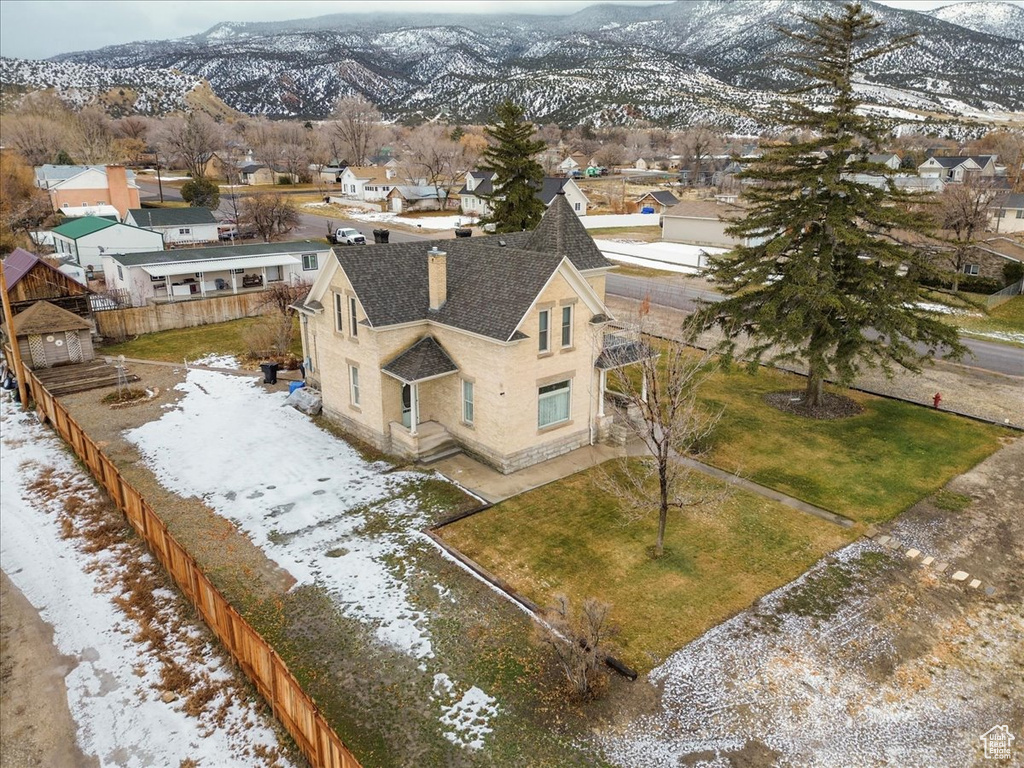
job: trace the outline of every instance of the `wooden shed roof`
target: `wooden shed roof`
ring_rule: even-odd
[[[14,335],[18,337],[35,334],[42,334],[72,330],[88,330],[92,327],[82,318],[47,301],[39,301],[13,318]]]

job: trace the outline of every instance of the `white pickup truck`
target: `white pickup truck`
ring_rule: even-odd
[[[366,243],[365,236],[356,229],[348,228],[339,228],[328,237],[331,243],[342,245],[361,245]]]

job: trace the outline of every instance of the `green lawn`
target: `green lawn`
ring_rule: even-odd
[[[754,376],[738,370],[717,372],[705,386],[702,400],[724,413],[714,437],[710,463],[858,521],[873,523],[889,520],[994,452],[1008,431],[929,408],[846,390],[836,390],[855,399],[865,409],[860,415],[833,421],[812,420],[788,414],[766,405],[762,398],[768,392],[803,389],[804,378],[762,367]]]
[[[647,242],[653,242],[660,241],[662,236],[661,228],[655,224],[654,226],[640,227],[634,226],[601,228],[588,230],[592,237],[599,239],[611,237],[622,237],[627,236],[631,239],[640,240]]]
[[[181,362],[186,359],[195,360],[210,354],[232,354],[243,360],[246,353],[246,346],[242,337],[243,332],[259,322],[261,318],[245,318],[234,321],[147,334],[123,343],[104,346],[100,351],[104,355],[123,355],[127,357],[172,362]],[[296,330],[290,350],[298,359],[302,357],[301,342],[296,318],[295,323]]]
[[[656,516],[631,521],[620,511],[614,498],[593,483],[599,467],[511,499],[437,531],[444,539],[538,604],[550,605],[554,594],[565,593],[577,603],[592,595],[612,604],[612,620],[621,630],[615,645],[626,663],[646,672],[676,649],[752,603],[758,597],[792,580],[825,554],[851,541],[858,534],[751,494],[736,491],[715,513],[671,514],[666,532],[666,555],[654,561],[648,554],[656,535]],[[697,482],[717,483],[702,476]]]
[[[965,335],[980,335],[996,333],[1007,334],[1016,334],[1021,338],[1020,345],[1024,347],[1024,295],[1013,298],[991,309],[987,316],[975,317],[954,316],[953,321]]]

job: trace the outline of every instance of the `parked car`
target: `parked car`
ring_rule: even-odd
[[[361,245],[366,243],[365,236],[356,229],[348,228],[341,228],[328,235],[328,239],[332,244],[347,245]]]
[[[232,242],[236,240],[252,239],[258,236],[255,230],[239,230],[233,226],[222,226],[218,228],[218,239],[223,242]]]

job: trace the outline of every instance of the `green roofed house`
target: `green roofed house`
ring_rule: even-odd
[[[158,232],[162,235],[164,243],[169,247],[218,242],[218,222],[209,208],[161,208],[129,209],[124,223]]]
[[[326,243],[310,241],[238,244],[210,247],[104,255],[103,269],[108,290],[127,291],[133,306],[210,297],[264,289],[274,283],[284,282],[291,285],[312,284],[329,258],[331,251]]]
[[[163,249],[163,237],[160,233],[94,216],[85,216],[67,222],[52,230],[54,245],[57,256],[67,257],[81,266],[92,266],[97,267],[101,264],[103,255],[107,253],[128,253]]]

